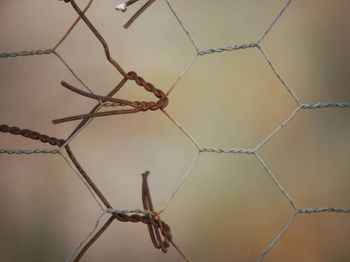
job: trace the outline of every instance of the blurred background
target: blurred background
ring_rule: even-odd
[[[186,182],[161,217],[171,226],[175,241],[193,261],[255,261],[288,221],[294,211],[259,162],[251,155],[203,153]],[[258,50],[250,49],[199,57],[170,95],[167,110],[203,147],[254,147],[291,114],[297,105],[275,76]],[[58,155],[1,155],[0,160],[0,261],[63,261],[92,228],[100,211],[96,203],[75,173]],[[163,113],[156,111],[96,119],[73,140],[70,147],[84,168],[115,208],[141,208],[141,172],[152,171],[149,181],[155,209],[161,209],[195,157],[197,149]],[[303,103],[327,101],[350,101],[350,69],[349,1],[295,0],[261,44],[278,70]],[[258,151],[270,169],[300,207],[350,207],[350,135],[350,112],[347,108],[300,111],[292,121]],[[136,3],[124,13],[116,12],[113,7],[122,1],[95,1],[86,14],[108,42],[112,55],[126,71],[134,71],[164,91],[168,90],[195,54],[194,49],[164,1],[157,1],[126,31],[122,26],[143,3]],[[54,55],[0,59],[0,122],[63,138],[68,136],[77,123],[51,124],[53,119],[88,112],[96,102],[70,92],[59,84],[63,80],[82,89],[72,75]],[[172,4],[184,24],[202,49],[253,42],[264,32],[286,1],[267,0],[201,1],[172,0]],[[71,6],[62,1],[26,0],[0,0],[0,53],[52,48],[77,16]],[[323,213],[298,216],[289,230],[266,257],[266,261],[350,261],[350,216],[343,214]],[[81,21],[57,51],[95,93],[106,95],[123,77],[106,61],[101,45]],[[172,247],[166,255],[154,248],[149,238],[146,225],[114,222],[102,237],[88,251],[82,261],[182,261]],[[7,134],[0,134],[0,148],[46,148],[43,144]],[[116,96],[131,100],[154,99],[141,88],[130,82]],[[88,1],[76,1],[82,7]]]

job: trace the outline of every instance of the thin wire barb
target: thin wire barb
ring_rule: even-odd
[[[244,49],[255,48],[258,46],[256,43],[250,43],[248,44],[237,44],[224,47],[215,48],[211,48],[199,51],[199,53],[198,54],[202,56],[205,55],[217,53],[227,52],[240,50]]]

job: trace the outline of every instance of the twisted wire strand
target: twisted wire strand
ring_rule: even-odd
[[[55,50],[61,45],[71,32],[77,24],[81,18],[80,16],[79,16],[65,33],[63,37],[58,41],[52,49],[38,50],[24,51],[16,52],[4,53],[0,53],[0,58],[12,58],[24,56],[44,55],[47,54],[55,53]],[[88,10],[91,5],[93,1],[94,0],[90,0],[86,7],[84,8],[83,13],[84,13]],[[62,61],[65,65],[66,63]]]
[[[60,146],[64,144],[65,140],[49,136],[32,130],[26,129],[22,129],[18,127],[14,126],[9,126],[5,124],[1,124],[0,127],[0,132],[7,133],[9,133],[13,135],[18,135],[31,139],[35,140],[39,140],[43,143],[48,143],[55,146]]]
[[[140,222],[148,226],[151,239],[156,248],[161,249],[164,253],[167,252],[167,247],[169,247],[169,243],[173,244],[173,245],[179,253],[186,261],[190,261],[173,241],[170,226],[160,219],[159,214],[155,214],[147,181],[149,171],[142,174],[142,199],[145,210],[134,209],[132,210],[121,210],[109,208],[105,209],[98,217],[93,228],[74,250],[70,256],[68,261],[79,261],[84,254],[105,231],[110,226],[114,219],[115,219],[121,222],[128,222],[135,223]],[[96,232],[97,229],[102,218],[107,212],[111,215],[102,227]],[[160,234],[165,238],[162,241]]]
[[[199,55],[201,56],[216,53],[228,52],[230,51],[246,49],[250,48],[254,48],[258,47],[258,44],[254,43],[250,43],[246,44],[237,44],[224,47],[215,48],[211,48],[199,51],[198,54]]]
[[[304,103],[300,105],[301,109],[314,109],[331,108],[350,108],[350,102],[317,102],[319,103],[310,104],[306,104]]]
[[[317,208],[300,208],[298,209],[298,213],[305,214],[325,213],[350,213],[350,208],[345,208],[327,207],[321,207]]]
[[[19,135],[36,140],[65,148],[68,155],[74,166],[71,166],[73,170],[77,169],[78,173],[82,176],[83,180],[93,191],[106,207],[110,210],[112,208],[107,201],[82,168],[74,156],[68,145],[70,141],[59,140],[55,138],[44,135],[28,129],[20,129],[16,127],[10,127],[6,125],[1,125],[1,132],[8,132],[15,135]],[[127,214],[130,210],[113,210],[112,217],[120,221],[139,222],[150,224],[156,227],[160,227],[162,233],[167,237],[165,238],[171,240],[170,227],[162,221],[157,219],[156,224],[154,220],[147,214],[142,217],[136,214],[129,216]],[[156,97],[161,98],[157,103],[148,103],[148,104],[141,102],[137,104],[140,110],[143,111],[150,109],[155,111],[158,107],[163,108],[168,104],[168,99],[162,91],[157,89],[151,84],[145,81],[134,72],[130,72],[128,75],[128,79],[134,80],[139,85],[144,87],[148,91],[154,93]],[[104,46],[107,58],[117,68],[117,65],[113,59],[107,56],[109,55],[108,46],[104,45],[102,36],[95,30],[81,11],[73,1],[71,1],[74,8],[79,13],[79,17],[60,41],[56,44],[55,49],[62,43],[74,27],[81,17],[82,18],[101,42]],[[54,53],[69,70],[90,92],[94,96],[93,92],[81,81],[74,72],[58,53],[50,49],[48,53]],[[42,54],[46,53],[41,51],[27,52],[23,52],[7,54],[3,54],[2,57],[13,56],[20,56]],[[90,117],[87,121],[83,121],[74,131],[71,136],[70,139],[89,123]],[[68,160],[59,150],[55,150],[54,153],[59,153],[66,161],[70,165]],[[34,150],[22,150],[23,153],[30,153],[37,152],[38,148]],[[73,261],[78,261],[83,253],[81,251]],[[96,109],[97,110],[103,105],[99,99],[99,104]],[[92,2],[91,0],[83,12],[85,12]],[[176,249],[182,254],[176,245],[172,242]],[[9,153],[16,151],[2,150]],[[132,210],[134,212],[143,212],[139,210]],[[105,102],[109,99],[104,98]],[[114,102],[120,104],[120,101]],[[102,219],[101,215],[98,220]],[[16,152],[19,153],[18,149]],[[69,2],[68,0],[64,2]]]
[[[41,153],[60,154],[66,162],[78,175],[82,180],[92,195],[100,206],[101,208],[101,205],[96,196],[100,197],[101,202],[105,204],[108,207],[110,207],[102,194],[82,168],[74,156],[68,145],[69,144],[65,145],[65,140],[45,135],[35,131],[27,129],[23,129],[16,127],[11,127],[5,124],[0,124],[0,132],[7,133],[14,135],[20,135],[24,137],[29,139],[38,140],[43,143],[48,143],[54,146],[59,146],[59,149],[0,149],[0,153],[13,154],[36,154]],[[75,167],[79,170],[79,174],[76,170],[70,163],[67,159],[59,150],[64,146]]]
[[[215,148],[203,147],[202,149],[201,147],[201,152],[214,153],[229,153],[246,154],[254,154],[255,150],[256,149],[250,148]]]
[[[105,231],[111,224],[115,219],[121,222],[128,222],[135,223],[139,222],[147,225],[151,225],[158,228],[161,228],[161,231],[164,236],[172,241],[172,236],[170,226],[161,220],[155,219],[149,216],[141,216],[137,214],[130,215],[117,213],[113,213],[97,233],[96,231],[100,222],[102,218],[106,212],[103,212],[98,218],[93,228],[89,233],[78,246],[71,255],[69,261],[79,261],[85,253],[92,245]]]
[[[94,225],[88,233],[75,248],[68,257],[67,256],[66,262],[70,262],[74,260],[78,255],[78,253],[81,249],[94,234],[99,226],[103,217],[107,214],[111,214],[113,218],[113,215],[118,216],[118,214],[122,215],[135,214],[142,214],[146,215],[150,212],[146,210],[134,209],[106,209],[101,212],[101,213],[97,218],[94,224]]]
[[[287,232],[289,230],[298,214],[311,214],[328,213],[349,214],[350,212],[350,208],[345,208],[325,207],[321,207],[317,208],[298,208],[292,215],[282,229],[271,242],[268,246],[263,252],[257,259],[256,261],[259,262],[263,261],[265,257],[268,253],[272,251],[273,248],[277,243]]]
[[[41,55],[45,55],[50,54],[54,51],[51,49],[47,49],[45,50],[38,50],[24,51],[16,52],[4,53],[0,53],[0,58],[10,58],[23,57],[28,56]]]
[[[154,94],[159,100],[155,102],[142,101],[138,101],[132,102],[122,99],[113,98],[110,96],[102,96],[96,95],[92,93],[88,93],[84,91],[74,87],[67,83],[63,81],[61,83],[62,85],[71,91],[86,97],[92,98],[98,100],[102,107],[104,102],[111,102],[115,104],[127,105],[133,107],[132,109],[123,109],[115,110],[100,112],[93,110],[86,114],[82,114],[53,120],[52,122],[55,124],[82,119],[89,119],[97,117],[109,116],[114,115],[136,113],[142,111],[146,111],[150,110],[153,111],[165,108],[169,102],[168,98],[162,90],[158,89],[152,84],[145,81],[142,77],[138,76],[136,72],[132,71],[128,73],[128,80],[132,80],[135,81],[137,85],[142,86],[145,90]],[[122,87],[126,81],[120,86]]]
[[[40,148],[32,149],[18,149],[4,148],[0,148],[0,154],[55,154],[59,152],[59,150],[57,149],[38,149]]]

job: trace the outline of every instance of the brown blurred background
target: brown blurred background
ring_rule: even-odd
[[[191,175],[162,216],[171,226],[175,241],[193,261],[255,261],[287,222],[293,210],[266,172],[254,157],[247,155],[202,154]],[[287,117],[297,105],[276,78],[259,52],[255,48],[200,57],[171,94],[167,111],[205,147],[254,147]],[[0,261],[63,261],[93,226],[100,210],[82,183],[64,161],[58,155],[1,155],[0,160]],[[116,208],[141,208],[141,172],[151,170],[149,182],[156,209],[160,210],[196,155],[196,147],[159,111],[95,119],[70,145],[85,169]],[[302,101],[308,103],[324,101],[350,101],[349,72],[350,52],[349,14],[350,2],[343,0],[332,1],[300,0],[293,2],[262,44],[276,67]],[[350,136],[350,111],[346,109],[323,109],[299,112],[289,124],[259,151],[271,170],[300,207],[350,207]],[[121,1],[96,0],[87,14],[109,43],[112,55],[127,71],[134,70],[163,91],[167,91],[194,54],[194,50],[164,1],[156,1],[127,31],[121,27],[142,3],[135,4],[125,13],[116,12],[113,7]],[[87,112],[95,102],[70,92],[59,85],[62,80],[82,88],[54,55],[0,59],[0,122],[66,138],[77,123],[53,125],[51,119]],[[174,8],[202,49],[256,41],[286,2],[273,0],[196,1],[172,0]],[[26,0],[0,0],[0,52],[8,52],[51,48],[77,16],[71,6],[62,1]],[[265,261],[350,261],[350,215],[332,214],[299,215],[286,234],[267,257]],[[82,261],[182,261],[173,248],[165,255],[152,247],[145,225],[115,222],[87,253]],[[122,77],[105,59],[101,46],[81,21],[58,51],[85,82],[98,94],[105,95]],[[44,148],[42,144],[6,134],[0,134],[0,148]],[[153,98],[130,82],[121,92],[119,97],[134,99]],[[76,1],[82,5],[87,1]]]

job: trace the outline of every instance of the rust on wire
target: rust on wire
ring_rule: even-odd
[[[111,97],[115,94],[123,87],[127,80],[127,78],[123,78],[116,86],[115,88],[108,93],[106,97]],[[91,118],[84,118],[77,126],[68,138],[67,140],[68,140],[74,136]],[[91,114],[96,113],[99,108],[101,104],[99,103],[88,113]]]
[[[48,143],[52,145],[61,147],[65,144],[65,140],[56,138],[51,136],[45,135],[35,131],[27,129],[21,129],[17,127],[11,127],[5,124],[0,124],[0,131],[4,133],[9,133],[13,135],[20,135],[29,139],[38,140],[43,143]],[[83,178],[101,201],[105,206],[107,208],[112,208],[112,207],[92,180],[84,170],[75,157],[72,151],[68,145],[64,145],[65,149],[69,157]]]
[[[52,50],[55,50],[67,37],[81,18],[103,46],[107,60],[125,77],[105,96],[98,95],[91,92],[89,93],[79,89],[62,80],[61,84],[67,89],[82,96],[96,100],[97,104],[86,114],[57,119],[52,122],[59,123],[81,119],[81,121],[66,140],[42,134],[32,130],[15,127],[11,127],[5,124],[0,125],[0,131],[14,135],[19,135],[53,145],[61,147],[58,151],[64,148],[69,158],[78,172],[91,190],[103,204],[106,210],[113,210],[112,206],[78,161],[71,149],[69,145],[70,140],[92,119],[95,117],[119,114],[126,114],[152,110],[164,109],[168,104],[168,98],[164,92],[145,80],[133,71],[126,73],[122,67],[111,57],[108,45],[102,36],[85,15],[93,0],[90,0],[82,12],[74,0],[63,0],[67,3],[70,2],[72,6],[79,16]],[[78,254],[72,260],[78,262],[93,244],[105,231],[114,220],[133,223],[140,222],[147,225],[151,240],[156,249],[160,249],[165,253],[171,243],[185,260],[189,261],[173,242],[171,232],[170,226],[160,219],[159,214],[154,211],[153,205],[147,180],[149,173],[147,170],[142,176],[142,201],[145,212],[145,215],[134,214],[130,215],[114,211],[105,223],[88,241],[80,250]],[[142,87],[148,92],[152,93],[158,100],[154,101],[130,101],[113,97],[128,81],[134,81],[138,86]],[[113,106],[126,106],[130,108],[100,112],[98,111],[106,102]],[[135,20],[153,1],[148,1],[132,18],[129,22]],[[129,4],[132,4],[130,0]]]
[[[127,7],[135,3],[136,2],[140,1],[138,0],[129,0],[121,4],[118,4],[115,8],[116,10],[124,12],[127,10]]]
[[[85,23],[96,37],[100,42],[102,45],[104,49],[105,55],[108,61],[125,77],[127,77],[127,75],[123,68],[111,57],[109,48],[107,43],[100,33],[99,32],[91,22],[85,15],[84,13],[79,7],[74,0],[64,0],[67,4],[69,1],[74,9]]]
[[[167,252],[167,248],[169,247],[169,242],[171,239],[170,229],[169,227],[169,231],[165,231],[160,219],[159,218],[158,220],[159,216],[157,217],[153,215],[146,215],[149,219],[156,220],[160,222],[155,225],[151,224],[148,224],[148,228],[150,236],[150,237],[155,248],[160,249],[165,253]],[[151,197],[147,180],[150,171],[146,171],[146,172],[142,174],[142,200],[144,209],[149,211],[154,212],[154,210],[152,201]],[[164,239],[162,239],[161,232],[161,230],[164,237]]]
[[[112,214],[101,228],[88,241],[79,251],[79,253],[73,257],[73,261],[79,261],[86,252],[92,245],[105,231],[114,220],[133,223],[140,222],[147,225],[152,243],[156,248],[166,252],[171,243],[185,260],[189,261],[178,248],[173,241],[170,226],[160,219],[159,214],[154,211],[153,205],[147,180],[149,173],[148,171],[142,174],[142,201],[144,209],[144,215],[134,214],[130,215],[116,211],[108,212],[113,209],[110,203],[84,169],[75,156],[69,145],[72,138],[91,120],[95,117],[119,114],[126,114],[152,110],[152,111],[165,108],[169,102],[167,96],[162,90],[158,89],[152,84],[146,81],[135,72],[131,70],[128,74],[112,57],[107,42],[90,21],[85,14],[94,0],[89,1],[82,11],[74,0],[62,0],[65,2],[70,3],[79,16],[55,45],[48,53],[55,53],[55,51],[65,40],[80,20],[81,18],[103,46],[106,58],[116,69],[124,77],[106,96],[96,95],[88,87],[89,93],[79,89],[63,81],[60,83],[67,89],[82,96],[96,100],[97,104],[86,114],[58,119],[52,122],[57,123],[81,119],[81,121],[75,128],[66,140],[60,139],[31,130],[3,124],[0,125],[0,132],[7,133],[14,135],[19,135],[29,139],[38,140],[43,143],[48,143],[51,145],[60,147],[55,153],[62,154],[60,149],[65,149],[66,153],[83,180],[85,181],[88,187],[104,206],[106,212]],[[130,101],[113,97],[128,81],[133,81],[138,85],[154,95],[157,100],[153,101]],[[131,18],[127,24],[129,25],[149,7],[155,0],[151,0],[146,2],[135,15]],[[130,108],[102,112],[98,112],[101,107],[105,106],[105,102],[110,106],[126,106]],[[137,0],[131,0],[126,3],[126,6],[133,4]],[[71,69],[70,71],[77,77]]]
[[[134,22],[149,6],[155,2],[155,0],[148,0],[135,14],[131,17],[123,27],[126,29],[128,29]],[[117,5],[115,8],[116,10],[124,12],[127,10],[127,7],[139,1],[140,0],[129,0],[125,2]]]
[[[144,211],[150,214],[142,215],[134,214],[130,215],[122,213],[116,211],[112,212],[110,217],[98,231],[89,239],[85,245],[83,245],[79,252],[75,257],[73,261],[79,261],[88,250],[102,235],[115,219],[121,222],[128,222],[135,223],[139,222],[147,225],[149,232],[151,240],[155,248],[160,249],[165,253],[167,252],[167,248],[172,244],[183,258],[186,261],[190,261],[184,254],[175,244],[172,238],[171,230],[170,226],[160,219],[160,218],[154,210],[147,179],[150,172],[146,170],[146,172],[142,174],[142,200]]]
[[[102,193],[95,184],[82,167],[79,163],[77,159],[75,157],[72,151],[69,146],[70,145],[66,145],[65,148],[66,151],[69,157],[83,178],[101,201],[105,206],[107,208],[112,208],[111,204],[109,203]]]
[[[63,145],[65,141],[65,140],[46,135],[32,130],[26,129],[22,129],[18,127],[12,126],[12,127],[5,124],[1,124],[0,127],[0,132],[7,133],[9,133],[13,135],[19,135],[30,139],[37,140],[38,140],[43,143],[49,143],[50,145],[59,146],[59,147]]]
[[[131,222],[133,223],[140,222],[147,225],[151,240],[155,248],[160,249],[166,254],[170,242],[185,260],[189,261],[183,253],[175,244],[172,239],[171,229],[169,225],[162,221],[158,213],[154,211],[153,205],[147,180],[150,171],[147,171],[142,174],[142,201],[144,209],[147,214],[142,216],[137,214],[129,215],[123,213],[113,212],[108,220],[101,228],[81,249],[73,261],[79,261],[81,258],[92,245],[103,233],[115,219],[121,222]],[[44,143],[50,143],[51,145],[64,146],[65,140],[46,135],[41,134],[35,131],[27,129],[21,129],[17,127],[11,127],[5,124],[0,124],[0,132],[9,133],[13,135],[20,135],[30,139],[38,140]],[[112,206],[83,168],[77,160],[69,146],[70,145],[65,145],[64,147],[70,159],[82,177],[92,190],[105,206],[107,210],[113,210]]]
[[[80,261],[80,260],[87,251],[93,244],[106,230],[110,225],[113,222],[114,218],[112,215],[105,223],[97,233],[85,244],[78,254],[74,259],[73,261],[76,262]]]
[[[104,49],[107,60],[125,77],[118,85],[117,90],[106,96],[95,95],[81,90],[63,81],[60,83],[65,87],[71,91],[86,97],[98,100],[99,104],[96,106],[89,112],[85,114],[76,115],[53,120],[54,124],[62,123],[70,121],[83,120],[73,132],[70,137],[75,133],[90,119],[97,117],[116,115],[123,114],[128,114],[151,110],[153,111],[165,108],[169,102],[167,95],[162,90],[158,89],[152,84],[146,81],[135,72],[133,71],[126,73],[122,67],[111,57],[108,45],[104,38],[85,15],[85,12],[90,5],[90,2],[83,12],[73,0],[63,0],[67,3],[70,2],[72,6],[92,32],[101,43]],[[123,99],[113,98],[111,97],[118,92],[120,88],[124,86],[127,80],[135,81],[136,84],[142,87],[147,91],[152,93],[159,99],[156,101],[128,101]],[[132,108],[98,112],[98,108],[105,102],[111,102],[113,106],[128,106]],[[134,19],[139,16],[142,12],[154,2],[154,0],[150,0],[141,8]],[[135,1],[127,1],[126,6],[133,4]]]
[[[298,213],[319,213],[323,212],[350,213],[350,208],[321,207],[315,208],[299,208],[271,171],[265,162],[256,151],[270,140],[280,130],[290,122],[297,112],[303,109],[339,108],[350,107],[350,102],[328,102],[309,104],[302,103],[277,71],[265,51],[261,48],[260,43],[269,33],[277,21],[289,6],[292,0],[288,0],[259,39],[252,43],[201,50],[178,16],[168,0],[166,2],[182,29],[196,49],[196,54],[168,92],[164,95],[164,92],[145,80],[133,71],[127,73],[111,55],[107,42],[85,14],[94,0],[88,0],[85,7],[82,11],[74,0],[60,0],[71,4],[78,16],[69,28],[53,47],[48,49],[5,53],[0,53],[0,58],[55,54],[73,75],[90,93],[81,90],[63,81],[62,85],[71,91],[85,97],[96,100],[97,103],[88,113],[54,120],[53,123],[59,123],[76,120],[81,120],[66,140],[60,139],[34,131],[4,124],[0,124],[0,132],[21,136],[59,147],[59,149],[51,150],[12,150],[0,149],[0,153],[30,154],[35,153],[56,153],[61,155],[83,180],[102,209],[103,213],[96,222],[96,226],[84,241],[79,244],[69,261],[79,261],[87,251],[102,235],[115,219],[121,222],[142,223],[147,225],[149,236],[155,248],[167,252],[170,244],[175,248],[185,261],[190,261],[175,243],[172,237],[170,226],[159,217],[165,208],[158,212],[154,211],[148,181],[149,172],[142,173],[142,202],[144,210],[115,210],[75,157],[69,145],[72,139],[95,117],[135,113],[151,110],[160,110],[195,144],[199,151],[189,170],[173,193],[168,203],[189,174],[201,152],[232,153],[248,153],[241,149],[202,148],[194,138],[163,109],[170,103],[167,97],[178,82],[188,70],[198,56],[249,48],[257,48],[261,53],[275,75],[294,99],[298,106],[287,119],[254,148],[254,155],[293,207],[295,211],[285,226],[276,236],[256,261],[261,261],[288,230]],[[95,94],[85,85],[57,52],[56,50],[65,40],[80,20],[84,22],[102,45],[106,58],[124,78],[105,96]],[[152,93],[157,99],[156,101],[130,101],[113,97],[128,81],[134,81],[139,86]],[[135,21],[155,0],[148,0],[128,21],[123,27],[129,28]],[[127,8],[140,0],[129,0],[116,6],[116,9],[125,12]],[[101,218],[106,214],[111,215],[100,229],[94,234]],[[125,107],[122,109],[99,112],[100,107]],[[62,149],[68,154],[69,159],[63,156]]]
[[[123,27],[126,29],[128,29],[140,15],[142,15],[143,12],[156,1],[154,0],[148,0],[135,14],[131,17]]]
[[[62,86],[63,86],[71,91],[86,97],[91,98],[97,100],[100,104],[104,102],[111,102],[120,105],[129,106],[133,108],[129,109],[123,109],[100,112],[96,112],[96,107],[88,113],[86,114],[77,115],[53,120],[54,125],[55,124],[83,119],[88,119],[98,117],[134,113],[151,110],[151,111],[160,110],[164,108],[168,105],[169,101],[167,96],[162,90],[155,88],[153,84],[146,82],[142,77],[138,76],[136,72],[131,71],[127,74],[128,76],[128,80],[132,80],[136,82],[136,84],[142,87],[147,91],[153,93],[160,100],[156,101],[134,101],[134,102],[122,99],[114,98],[111,96],[102,96],[89,93],[81,90],[63,81],[61,82]],[[118,90],[127,82],[124,80]],[[113,92],[114,94],[117,92]]]

